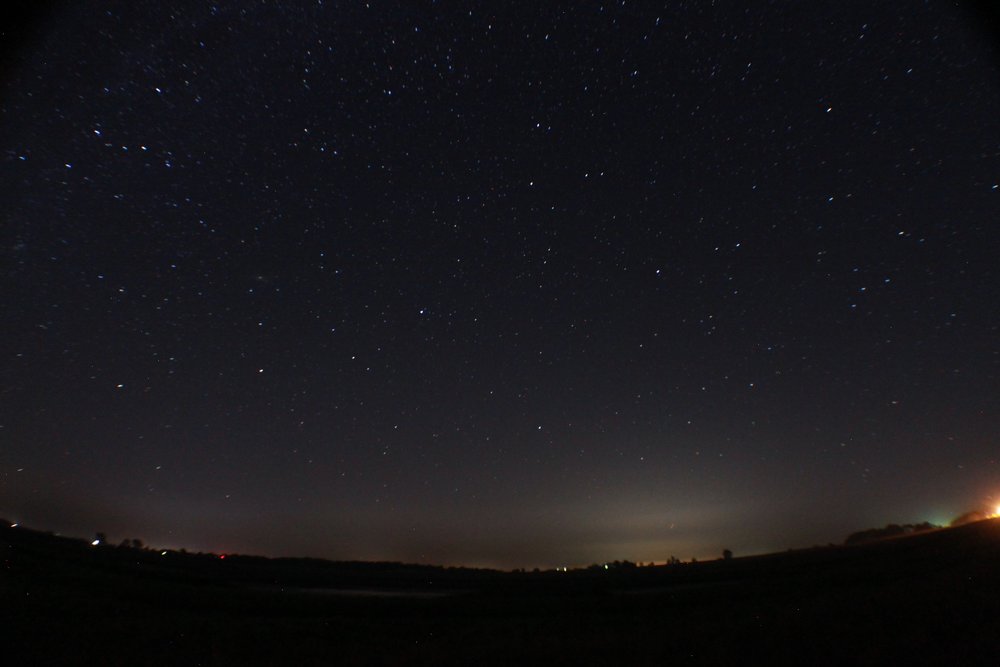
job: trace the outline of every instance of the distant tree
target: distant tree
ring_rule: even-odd
[[[853,545],[876,541],[935,529],[939,527],[927,522],[919,524],[906,524],[902,525],[894,524],[889,524],[883,528],[878,528],[861,531],[849,535],[845,540],[845,545]]]
[[[131,544],[132,548],[137,549],[143,549],[144,545],[142,540],[137,538],[131,539]]]
[[[727,560],[731,560],[733,556],[733,552],[729,549],[725,549],[723,552],[723,559],[729,561]]]
[[[949,525],[952,527],[960,526],[966,524],[981,521],[988,517],[982,512],[978,511],[970,511],[959,516],[952,520]]]
[[[633,569],[637,566],[633,562],[626,560],[614,560],[610,565],[611,569],[618,570]]]

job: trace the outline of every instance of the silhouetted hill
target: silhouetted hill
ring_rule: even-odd
[[[962,514],[951,521],[949,525],[953,527],[961,526],[967,524],[982,521],[988,518],[984,512],[977,510],[973,510]]]
[[[853,533],[846,538],[845,545],[852,545],[892,538],[900,537],[926,531],[938,529],[941,527],[929,523],[928,521],[920,524],[889,524],[883,528],[870,529]]]
[[[154,551],[129,547],[93,546],[86,542],[23,529],[0,528],[0,627],[4,627],[4,657],[13,664],[171,665],[175,664],[430,665],[743,663],[750,657],[764,664],[995,664],[1000,654],[1000,521],[992,520],[849,546],[815,548],[759,556],[665,566],[590,568],[567,572],[508,572],[386,563],[337,563],[311,559],[277,559]]]

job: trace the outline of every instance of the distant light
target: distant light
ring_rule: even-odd
[[[20,525],[19,524],[15,522],[10,525],[11,528],[16,528]]]
[[[97,546],[100,544],[100,540],[96,539],[94,539],[91,543],[92,546]]]
[[[224,554],[220,554],[219,557],[221,559],[225,559],[226,557],[226,555]]]
[[[604,569],[607,570],[609,569],[609,565],[608,564],[604,564]]]
[[[161,556],[166,556],[168,552],[166,551],[161,551]]]

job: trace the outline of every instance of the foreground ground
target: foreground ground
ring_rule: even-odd
[[[337,564],[320,561],[197,556],[90,545],[22,529],[0,528],[0,641],[4,664],[159,665],[467,665],[742,664],[1000,664],[1000,521],[995,520],[857,547],[834,547],[707,563],[600,571],[524,574],[377,564]]]

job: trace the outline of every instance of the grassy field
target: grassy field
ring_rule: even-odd
[[[0,528],[0,654],[9,665],[416,665],[793,664],[1000,664],[1000,521],[993,520],[855,547],[832,547],[693,564],[569,572],[513,573],[392,564],[336,563],[315,560],[204,556],[99,546],[19,528]]]

